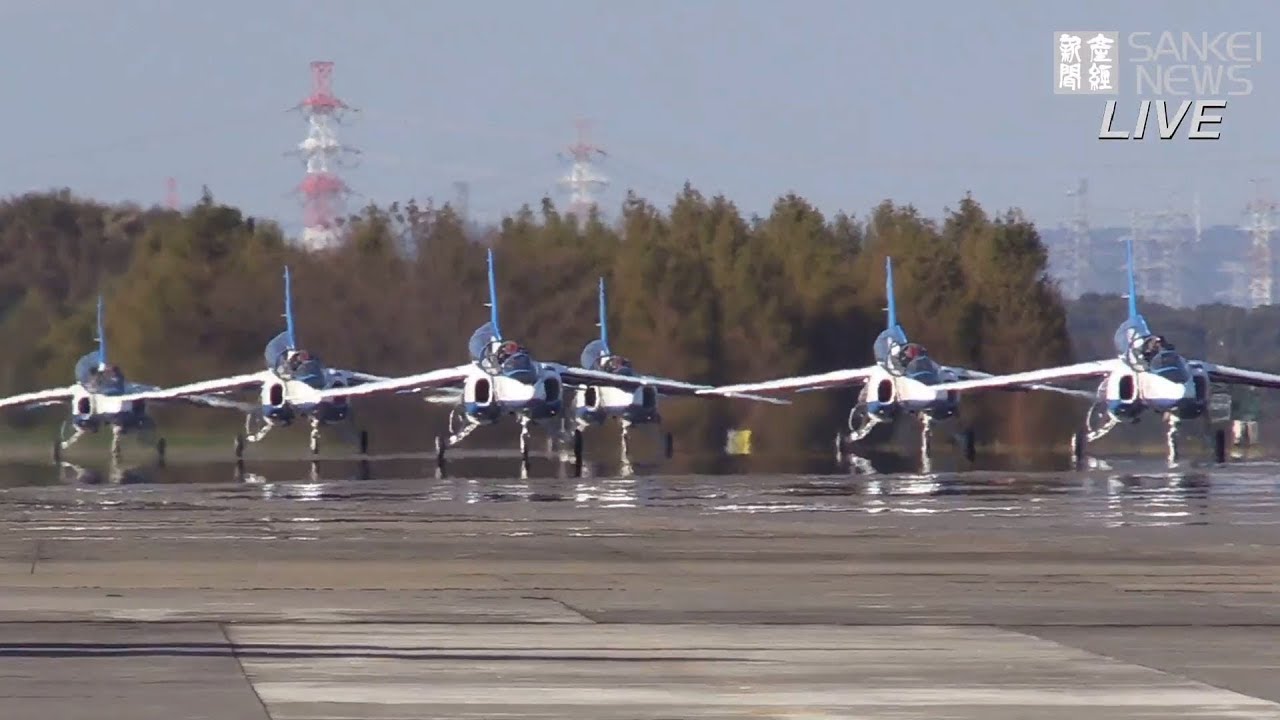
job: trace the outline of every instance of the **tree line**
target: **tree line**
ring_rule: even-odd
[[[6,394],[69,383],[74,361],[91,347],[97,293],[105,295],[110,356],[132,380],[167,385],[259,370],[265,343],[282,329],[282,267],[291,266],[299,341],[330,365],[381,374],[407,373],[467,361],[466,339],[486,318],[485,247],[495,248],[504,333],[527,344],[537,357],[575,363],[583,345],[596,336],[596,284],[601,275],[608,283],[611,345],[644,372],[717,385],[869,364],[873,339],[885,326],[884,257],[893,255],[901,325],[941,362],[1001,373],[1069,362],[1111,334],[1092,332],[1088,313],[1073,318],[1047,271],[1048,253],[1034,225],[1014,209],[992,214],[967,195],[934,219],[912,206],[885,201],[864,216],[827,216],[797,194],[780,196],[765,217],[745,214],[726,197],[708,197],[688,185],[665,207],[629,194],[614,221],[562,212],[550,199],[517,210],[492,227],[469,225],[448,205],[412,202],[368,206],[344,221],[340,241],[333,249],[306,253],[289,242],[278,226],[215,201],[209,193],[186,211],[97,203],[66,190],[13,197],[0,204],[0,388]],[[828,449],[834,429],[844,426],[855,391],[801,394],[786,408],[725,399],[668,399],[661,408],[665,423],[685,447],[718,448],[728,428],[753,427],[758,450]],[[1013,445],[1059,444],[1084,412],[1069,400],[1030,392],[967,397],[962,413],[983,440]],[[444,413],[402,397],[360,402],[356,409],[380,446],[421,447],[445,425]],[[229,428],[243,419],[219,411],[165,410],[164,419]],[[32,415],[9,413],[6,422],[30,426]],[[510,442],[513,428],[489,433],[494,442]],[[1084,345],[1072,348],[1072,329]]]

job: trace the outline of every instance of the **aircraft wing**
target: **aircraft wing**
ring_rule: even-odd
[[[723,386],[699,391],[699,394],[714,394],[735,397],[745,393],[790,391],[795,392],[805,392],[823,389],[843,387],[855,387],[864,384],[875,367],[845,369],[820,374],[791,377],[759,382]]]
[[[158,401],[165,400],[181,400],[200,403],[194,397],[220,394],[253,387],[261,384],[264,373],[255,373],[192,383],[168,388],[133,389],[121,399],[130,400]]]
[[[1106,375],[1115,370],[1122,363],[1118,358],[1108,360],[1094,361],[1025,372],[968,379],[934,385],[934,389],[962,391],[982,389],[1023,389],[1045,383]],[[1063,389],[1044,386],[1036,389],[1061,391]],[[1089,392],[1089,397],[1095,396]]]
[[[347,387],[331,388],[317,392],[321,401],[334,398],[373,395],[391,393],[413,392],[449,386],[462,381],[476,369],[471,363],[455,367],[440,369],[418,374],[369,382]]]
[[[73,396],[73,388],[66,387],[21,394],[0,399],[0,408],[15,407],[38,407],[56,404],[69,399]]]
[[[1228,384],[1236,384],[1267,388],[1280,389],[1280,375],[1258,371],[1237,368],[1205,362],[1192,363],[1199,366],[1208,373],[1211,381]]]
[[[1026,390],[1030,389],[1054,392],[1080,398],[1093,400],[1096,396],[1096,392],[1062,387],[1037,383],[1030,383],[1026,384],[1017,384],[1009,386],[1004,389],[1017,390]],[[949,366],[945,368],[956,374],[960,381],[983,379],[989,379],[997,376],[983,372],[955,366]]]
[[[585,385],[602,385],[631,390],[644,386],[651,386],[661,394],[671,396],[692,396],[702,394],[715,388],[709,385],[692,383],[654,376],[638,375],[629,376],[578,367],[554,365],[566,384],[578,386]],[[722,394],[733,397],[783,405],[791,403],[781,399],[738,392],[727,392]]]
[[[343,369],[331,369],[330,372],[344,378],[350,383],[365,383],[382,381],[392,379],[388,376],[381,376]]]
[[[246,412],[256,409],[256,403],[246,403],[211,394],[181,394],[176,396],[166,393],[165,389],[157,386],[133,383],[129,383],[125,394],[121,397],[126,400],[161,401],[171,400],[185,402],[201,406],[230,409]]]

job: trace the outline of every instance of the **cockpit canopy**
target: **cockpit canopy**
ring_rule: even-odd
[[[101,358],[98,351],[93,351],[81,357],[75,367],[75,374],[76,382],[92,392],[103,394],[116,394],[123,393],[125,389],[125,379],[119,367],[112,365],[100,370]]]
[[[580,357],[580,364],[583,368],[624,375],[635,375],[630,359],[623,356],[609,353],[607,348],[601,339],[596,339],[586,345]]]
[[[326,376],[324,367],[320,358],[303,349],[290,349],[287,333],[281,333],[268,343],[264,352],[267,365],[281,379],[300,381],[316,389],[326,388]]]
[[[1178,383],[1185,383],[1190,378],[1191,372],[1186,360],[1176,351],[1176,347],[1162,336],[1153,334],[1141,335],[1133,334],[1126,359],[1135,367],[1147,370],[1167,380]]]
[[[488,373],[495,375],[499,374],[531,383],[536,378],[537,368],[527,349],[518,342],[511,340],[499,340],[490,322],[475,330],[469,341],[468,345],[472,360]]]

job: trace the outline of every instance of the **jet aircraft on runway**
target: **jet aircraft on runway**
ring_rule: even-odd
[[[644,379],[636,374],[629,359],[613,352],[609,344],[606,297],[604,278],[600,278],[598,299],[600,336],[587,344],[581,353],[580,364],[582,368],[617,376],[614,384],[579,384],[571,398],[574,445],[581,445],[581,433],[589,427],[602,425],[610,418],[617,418],[621,425],[621,454],[624,464],[629,459],[628,442],[630,428],[635,425],[647,425],[660,432],[661,417],[658,410],[658,395],[692,396],[713,386],[653,378]],[[790,404],[775,398],[735,393],[735,396],[775,404]],[[665,456],[669,458],[672,453],[673,439],[670,433],[664,435]]]
[[[615,411],[656,420],[656,396],[661,395],[691,395],[707,387],[664,378],[636,374],[627,367],[596,364],[592,369],[535,360],[527,347],[502,335],[492,249],[487,255],[490,319],[473,333],[468,344],[471,361],[462,365],[350,387],[322,390],[318,396],[323,399],[377,394],[433,391],[424,398],[429,402],[453,404],[448,435],[436,437],[437,462],[443,465],[447,449],[462,441],[480,426],[496,424],[503,415],[514,415],[520,423],[520,448],[522,463],[528,464],[532,426],[540,425],[557,434],[561,433],[566,388],[576,391],[583,401],[583,421],[598,414],[602,398]],[[574,461],[580,467],[582,459],[582,437],[580,428],[573,431]],[[607,338],[599,347],[608,353]],[[606,353],[595,360],[612,358]]]
[[[360,372],[325,367],[319,357],[299,347],[296,337],[292,301],[290,272],[287,266],[284,270],[284,308],[285,330],[267,343],[264,354],[265,369],[258,372],[198,382],[157,391],[150,398],[176,398],[217,395],[254,388],[258,389],[260,397],[258,404],[226,400],[224,405],[246,412],[245,434],[236,437],[236,456],[242,455],[246,442],[259,442],[275,427],[289,426],[296,420],[308,419],[311,425],[310,448],[312,454],[318,453],[321,427],[342,423],[349,441],[357,441],[362,453],[367,450],[367,435],[364,431],[354,432],[354,414],[342,393],[326,395],[325,391],[342,389],[387,378]]]
[[[1203,417],[1210,399],[1210,383],[1239,384],[1269,388],[1280,388],[1280,375],[1185,359],[1165,337],[1153,333],[1138,310],[1132,243],[1130,239],[1126,244],[1128,293],[1128,315],[1112,336],[1116,357],[1021,373],[944,383],[938,390],[948,392],[1003,388],[1026,383],[1047,383],[1094,378],[1102,379],[1095,393],[1087,393],[1092,403],[1086,414],[1084,429],[1073,436],[1073,454],[1078,461],[1082,458],[1086,444],[1098,440],[1122,422],[1137,423],[1147,409],[1162,415],[1166,424],[1166,438],[1169,463],[1177,462],[1177,431],[1183,421]],[[1222,463],[1225,453],[1225,434],[1220,430],[1215,433],[1215,459]]]
[[[957,417],[959,406],[957,394],[947,390],[945,383],[964,379],[992,377],[985,372],[938,364],[922,345],[909,342],[906,333],[898,323],[891,258],[886,258],[887,328],[878,335],[873,346],[875,364],[864,367],[832,371],[826,373],[731,385],[700,391],[702,395],[788,391],[803,392],[829,388],[860,387],[858,399],[848,416],[848,435],[838,431],[835,438],[837,457],[845,459],[845,444],[863,440],[878,424],[887,423],[904,414],[917,415],[921,424],[921,461],[927,464],[933,423]],[[955,434],[969,460],[974,456],[974,436],[971,429]],[[1088,395],[1081,391],[1044,386],[1043,389],[1074,395]]]
[[[149,437],[155,428],[155,421],[146,412],[146,401],[165,399],[164,393],[156,386],[128,382],[119,367],[109,362],[104,321],[103,298],[99,295],[96,318],[98,347],[80,358],[74,369],[75,383],[66,387],[21,394],[0,399],[0,408],[21,407],[26,409],[70,402],[70,417],[63,423],[59,439],[54,445],[55,460],[60,461],[62,451],[68,449],[86,434],[95,433],[106,425],[112,429],[111,455],[118,460],[122,454],[121,437],[130,432]],[[193,394],[182,399],[188,402],[219,407],[225,403],[219,398]],[[157,451],[163,458],[164,440],[157,441]]]

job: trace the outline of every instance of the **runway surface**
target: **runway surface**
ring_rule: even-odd
[[[1080,473],[829,476],[677,476],[502,479],[404,477],[385,467],[362,481],[350,465],[321,466],[319,482],[305,463],[264,464],[240,475],[220,466],[207,482],[181,482],[182,466],[171,466],[164,482],[127,482],[131,477],[0,468],[0,686],[6,718],[97,718],[108,712],[131,718],[867,718],[1280,718],[1280,465],[1260,463],[1172,472],[1151,464],[1115,463],[1112,469]]]

